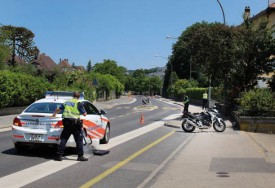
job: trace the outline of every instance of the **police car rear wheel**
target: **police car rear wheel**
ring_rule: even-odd
[[[26,151],[28,148],[28,146],[23,145],[20,143],[15,143],[14,145],[17,152],[20,153]]]
[[[107,144],[109,142],[110,136],[110,127],[109,123],[106,127],[104,138],[101,140],[100,141],[101,144]]]

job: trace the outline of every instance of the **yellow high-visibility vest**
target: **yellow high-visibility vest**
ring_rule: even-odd
[[[63,104],[65,108],[62,115],[62,118],[71,118],[76,119],[80,118],[80,113],[78,109],[78,102],[80,102],[76,99],[72,99],[68,101]]]
[[[208,96],[205,92],[203,95],[203,99],[207,99],[208,97]]]

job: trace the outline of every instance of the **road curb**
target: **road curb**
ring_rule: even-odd
[[[172,121],[169,121],[164,123],[164,126],[175,128],[181,128],[181,121],[177,121],[176,120]]]

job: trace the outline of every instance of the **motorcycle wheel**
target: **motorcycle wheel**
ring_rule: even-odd
[[[186,132],[193,132],[195,130],[195,126],[193,126],[188,123],[187,124],[187,120],[185,118],[182,123],[182,129]]]
[[[220,121],[216,121],[213,123],[213,127],[215,131],[220,132],[221,132],[225,131],[226,127],[226,125],[224,121],[222,121],[218,122]]]

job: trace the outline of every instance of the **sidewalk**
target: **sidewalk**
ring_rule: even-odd
[[[189,140],[183,142],[176,154],[157,172],[151,175],[151,178],[144,187],[162,188],[169,187],[213,187],[222,188],[233,187],[274,187],[275,181],[274,177],[275,171],[275,134],[267,134],[246,132],[237,130],[233,130],[232,122],[226,120],[227,129],[222,133],[218,133],[212,130],[207,130],[201,131],[196,129],[194,133],[185,133],[190,135]],[[180,117],[172,121],[166,122],[165,126],[181,129],[181,122]],[[190,105],[189,112],[202,112],[201,107]],[[183,104],[170,100],[171,103],[177,104],[182,106]],[[159,100],[168,101],[162,98]]]

